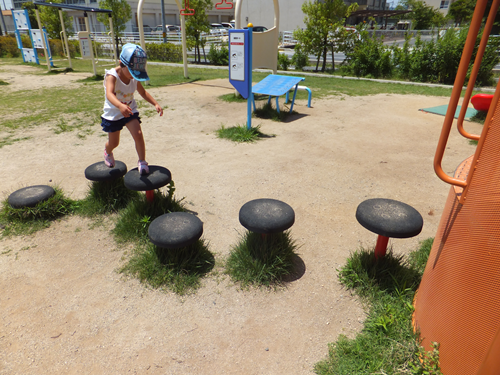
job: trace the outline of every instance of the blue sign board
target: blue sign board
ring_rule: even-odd
[[[229,34],[229,81],[240,94],[246,100],[251,92],[251,84],[252,38],[252,34],[251,29],[233,30],[228,30]]]

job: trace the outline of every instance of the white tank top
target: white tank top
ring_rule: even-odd
[[[121,113],[119,109],[112,104],[107,98],[106,93],[106,80],[108,74],[116,77],[115,90],[115,94],[119,101],[127,105],[131,108],[133,113],[138,113],[137,104],[134,98],[134,93],[137,88],[137,81],[132,78],[128,84],[123,83],[120,79],[114,67],[113,69],[109,70],[105,70],[104,83],[105,101],[103,110],[104,112],[102,116],[104,118],[111,121],[115,121],[120,119],[124,117]]]

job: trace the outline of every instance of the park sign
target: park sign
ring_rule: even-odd
[[[229,34],[229,78],[230,82],[243,98],[247,99],[251,91],[251,83],[252,41],[252,28],[246,29],[228,30]]]

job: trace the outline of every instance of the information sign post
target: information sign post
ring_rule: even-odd
[[[229,78],[230,82],[243,98],[247,99],[247,129],[251,128],[252,103],[253,99],[252,88],[252,27],[248,27],[248,29],[238,30],[229,30]]]

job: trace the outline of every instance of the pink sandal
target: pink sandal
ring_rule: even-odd
[[[138,165],[139,174],[141,175],[145,175],[149,174],[149,169],[148,164],[147,162],[143,160],[139,160]]]
[[[113,153],[109,154],[106,152],[106,148],[104,151],[104,161],[106,165],[107,166],[111,168],[115,166],[115,161],[113,155]]]

